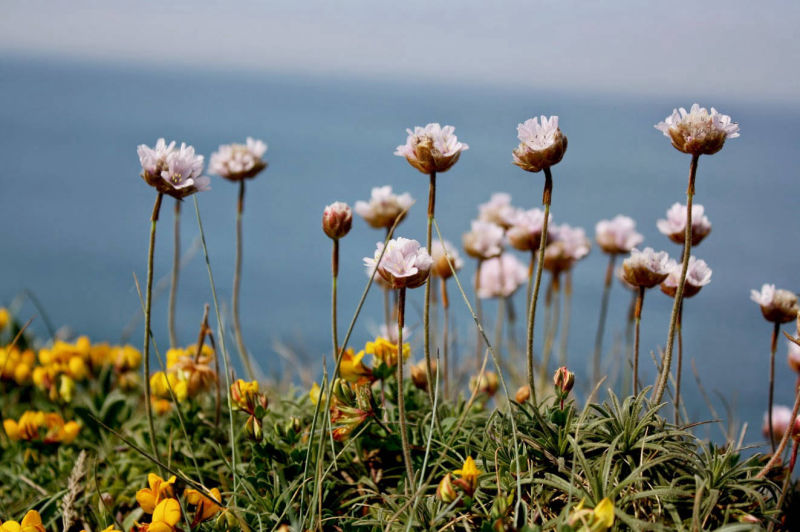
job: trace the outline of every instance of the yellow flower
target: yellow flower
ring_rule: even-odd
[[[8,324],[11,320],[11,316],[9,311],[4,307],[0,307],[0,330],[4,329]]]
[[[248,382],[238,378],[231,386],[231,399],[238,408],[244,411],[247,411],[255,406],[256,398],[258,394],[259,386],[257,381],[252,381]]]
[[[152,514],[158,505],[165,500],[173,496],[173,488],[176,478],[173,474],[166,482],[158,474],[150,473],[148,477],[149,488],[140,489],[136,494],[136,499],[142,509],[145,513]]]
[[[317,405],[321,398],[324,403],[327,397],[323,394],[321,394],[321,390],[319,385],[315,382],[314,382],[309,392],[309,397],[313,405]]]
[[[361,362],[366,352],[362,351],[355,355],[353,348],[349,348],[342,353],[342,358],[339,371],[341,377],[349,382],[358,382],[371,376],[371,371]]]
[[[120,531],[116,529],[114,525],[111,525],[102,531],[100,532],[120,532]],[[84,528],[81,532],[87,532]]]
[[[20,523],[13,521],[8,521],[0,525],[0,532],[46,532],[42,522],[40,514],[35,510],[29,510]]]
[[[176,499],[170,498],[166,498],[157,504],[152,513],[152,519],[147,532],[171,532],[175,531],[175,526],[181,518],[181,512],[180,505]]]
[[[471,456],[468,456],[463,464],[461,469],[454,471],[453,474],[461,476],[457,483],[471,496],[477,488],[477,484],[478,478],[481,472],[477,467],[475,462]]]
[[[162,415],[170,410],[171,404],[169,400],[165,399],[160,399],[153,397],[151,401],[153,408],[157,415]]]
[[[3,427],[6,434],[11,441],[18,441],[20,438],[20,430],[18,424],[15,420],[11,419],[3,419]]]
[[[580,521],[582,525],[578,532],[604,532],[613,526],[614,520],[614,508],[613,504],[609,498],[603,498],[596,506],[593,510],[583,508],[585,500],[581,500],[572,512],[569,521],[570,525],[573,525]]]
[[[59,393],[60,398],[67,402],[71,402],[73,397],[73,393],[75,388],[75,383],[73,379],[66,375],[62,375],[60,380]]]
[[[378,360],[390,367],[397,365],[397,353],[398,349],[396,344],[382,337],[377,337],[374,342],[366,342],[364,353],[373,355]],[[410,355],[410,344],[404,342],[403,347],[403,359],[406,360]]]
[[[201,522],[209,519],[222,509],[221,507],[209,498],[197,490],[189,488],[186,488],[183,494],[188,504],[197,506],[194,519],[192,523],[193,527]],[[214,499],[221,502],[221,494],[218,488],[213,488],[208,491]]]

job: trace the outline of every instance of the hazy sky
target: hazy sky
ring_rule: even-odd
[[[482,0],[381,2],[377,0],[327,1],[184,0],[120,2],[105,0],[73,0],[66,2],[31,0],[5,0],[0,21],[0,51],[143,63],[160,66],[183,65],[344,77],[444,81],[574,90],[618,91],[800,103],[800,2],[704,1],[525,1],[493,2]]]

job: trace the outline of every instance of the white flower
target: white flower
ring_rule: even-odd
[[[515,248],[521,251],[534,251],[538,250],[542,233],[544,220],[544,211],[538,208],[527,210],[517,210],[512,219],[512,224],[507,230],[507,236],[510,244]],[[548,242],[555,238],[552,226],[548,226]],[[552,219],[552,215],[548,215],[548,224]]]
[[[775,284],[764,284],[760,291],[751,290],[751,300],[760,305],[763,316],[770,322],[783,323],[791,321],[797,317],[798,309],[798,299],[796,295],[789,291],[781,289],[776,289]]]
[[[389,327],[385,324],[381,324],[378,328],[378,332],[377,336],[384,338],[396,345],[398,341],[398,327],[395,325]],[[412,336],[412,330],[407,326],[403,326],[403,339],[405,345]]]
[[[674,147],[680,151],[694,155],[711,154],[718,152],[723,146],[726,139],[739,137],[739,127],[737,123],[731,122],[731,116],[720,114],[712,107],[710,113],[695,102],[688,113],[684,108],[674,109],[672,114],[663,121],[655,125],[656,129],[662,131],[664,135],[670,138]]]
[[[488,298],[507,297],[513,294],[527,279],[527,267],[515,257],[509,254],[503,254],[498,257],[487,260],[481,265],[477,291],[478,297],[484,299]]]
[[[553,226],[553,241],[545,247],[544,268],[554,272],[558,272],[566,270],[572,267],[575,262],[583,258],[589,253],[591,246],[590,242],[582,228],[574,228],[566,224]]]
[[[567,147],[567,139],[560,130],[558,124],[558,116],[552,116],[548,118],[542,115],[540,124],[539,118],[532,118],[517,126],[519,145],[513,152],[513,163],[527,171],[536,172],[558,163],[562,158]]]
[[[659,252],[655,252],[652,248],[648,247],[641,251],[635,248],[632,251],[630,256],[624,260],[622,266],[623,270],[622,275],[624,280],[631,285],[638,287],[651,288],[659,284],[666,278],[669,273],[669,258],[667,253],[663,251]]]
[[[712,270],[708,266],[706,262],[693,256],[690,256],[685,281],[683,295],[684,298],[692,297],[698,293],[702,287],[710,283],[712,274]],[[674,298],[676,294],[682,270],[682,263],[670,259],[668,263],[669,273],[667,277],[661,284],[661,290],[666,294]]]
[[[789,340],[788,344],[787,361],[789,366],[796,372],[800,373],[800,345],[797,344]]]
[[[418,241],[400,237],[389,241],[381,259],[380,257],[384,247],[383,242],[377,242],[374,258],[365,257],[364,262],[367,267],[372,268],[377,267],[378,273],[394,288],[415,288],[421,286],[428,277],[433,261],[425,248],[420,246]]]
[[[459,142],[454,134],[454,127],[448,125],[443,127],[436,123],[430,123],[423,127],[416,126],[413,131],[407,128],[408,135],[406,143],[397,147],[394,155],[405,157],[409,163],[420,171],[427,174],[434,172],[444,172],[453,166],[460,156],[461,152],[470,148],[467,144]]]
[[[385,186],[372,188],[369,202],[359,201],[355,202],[355,212],[363,218],[372,228],[391,228],[395,221],[405,211],[413,205],[414,201],[408,192],[399,195],[392,193],[392,186]]]
[[[220,145],[217,151],[210,156],[209,171],[224,178],[235,181],[254,177],[266,167],[267,163],[263,160],[263,156],[267,150],[267,145],[262,141],[247,137],[246,144],[235,144]]]
[[[792,432],[796,434],[800,432],[800,419],[796,418],[792,424],[792,410],[786,406],[780,405],[773,405],[772,412],[773,434],[769,434],[769,420],[766,411],[763,417],[763,422],[762,431],[765,437],[770,438],[774,441],[780,440],[787,431],[794,425]]]
[[[340,202],[335,202],[325,207],[323,213],[322,224],[323,230],[329,238],[336,239],[344,237],[350,231],[352,224],[352,213],[351,209],[346,203]]]
[[[487,259],[499,256],[503,249],[503,242],[504,232],[501,227],[493,223],[476,220],[471,221],[471,230],[463,235],[462,242],[465,250],[470,257],[481,259]]]
[[[502,192],[498,192],[491,195],[489,202],[479,205],[479,220],[494,223],[506,229],[510,226],[517,210],[511,204],[511,198],[510,194]]]
[[[636,223],[632,218],[622,215],[618,215],[610,220],[602,220],[597,223],[595,229],[595,237],[598,244],[604,252],[612,254],[618,254],[627,253],[643,241],[643,236],[636,231]]]
[[[432,242],[431,249],[431,256],[434,262],[432,273],[445,279],[449,278],[453,273],[448,262],[448,258],[453,267],[456,271],[460,270],[463,266],[463,261],[458,251],[452,243],[446,240],[443,242],[437,239]]]
[[[193,147],[182,143],[179,149],[175,148],[176,144],[173,140],[168,146],[162,137],[157,142],[155,148],[151,148],[145,145],[139,145],[137,150],[142,168],[142,178],[150,185],[154,187],[159,191],[180,199],[199,191],[209,190],[210,179],[206,176],[202,176],[204,157],[200,155],[196,155]]]
[[[670,208],[666,214],[666,219],[658,219],[657,226],[660,232],[669,237],[674,243],[683,244],[685,240],[685,233],[687,213],[687,206],[676,202]],[[698,245],[711,231],[711,224],[708,218],[704,213],[704,207],[698,204],[692,206],[692,246]]]

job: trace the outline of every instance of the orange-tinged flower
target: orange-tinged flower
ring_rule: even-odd
[[[374,342],[367,342],[365,346],[364,353],[373,355],[375,359],[381,361],[389,367],[394,367],[397,363],[397,355],[398,349],[396,344],[385,338],[381,337],[377,337]],[[404,342],[403,347],[403,359],[406,360],[410,355],[410,344]]]
[[[349,382],[358,382],[371,377],[371,370],[364,365],[362,360],[366,352],[361,351],[356,355],[351,347],[341,354],[342,356],[339,373],[341,377]]]
[[[196,510],[194,519],[192,523],[193,528],[199,523],[208,520],[220,511],[222,507],[196,489],[186,488],[183,494],[188,504],[196,506]],[[209,490],[212,497],[217,501],[222,502],[221,494],[218,488],[213,488]]]
[[[0,532],[46,532],[41,519],[39,512],[35,510],[30,510],[25,515],[21,522],[11,521],[7,521],[0,526]]]
[[[231,399],[238,408],[244,411],[248,411],[249,405],[255,405],[255,399],[258,394],[259,386],[258,381],[252,381],[248,382],[238,378],[231,386]]]
[[[148,527],[148,532],[172,532],[176,530],[175,526],[181,518],[181,511],[179,502],[175,499],[171,498],[167,498],[158,503],[153,511],[151,523]]]
[[[309,392],[309,397],[313,405],[317,405],[321,398],[324,403],[327,397],[323,394],[321,394],[321,390],[319,385],[315,382],[312,386]]]
[[[11,320],[11,316],[9,310],[4,307],[0,307],[0,330],[4,329],[8,324]]]
[[[140,489],[136,494],[136,499],[142,509],[145,513],[152,514],[158,505],[174,495],[173,489],[176,477],[173,475],[166,481],[156,474],[150,473],[148,477],[149,488]]]

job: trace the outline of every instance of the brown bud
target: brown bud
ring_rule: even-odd
[[[568,394],[574,386],[575,374],[569,371],[565,365],[556,370],[553,380],[556,390],[564,394]]]
[[[444,478],[440,482],[436,491],[436,496],[445,503],[450,503],[456,500],[458,495],[453,485],[451,474],[447,473]]]
[[[326,235],[335,240],[344,237],[350,231],[352,224],[352,213],[351,209],[346,203],[340,202],[334,202],[324,209],[322,221],[322,228]]]
[[[529,399],[531,394],[529,385],[525,385],[520,387],[516,392],[515,397],[516,402],[520,403],[524,403]]]

